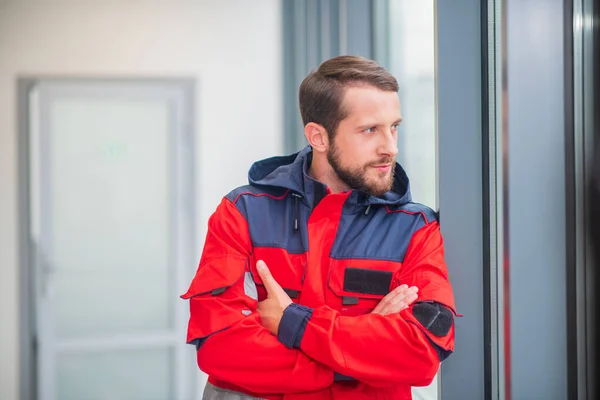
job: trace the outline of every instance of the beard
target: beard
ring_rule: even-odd
[[[393,184],[396,161],[392,158],[383,158],[367,164],[361,167],[350,167],[343,164],[339,150],[334,141],[327,152],[327,159],[329,163],[339,179],[350,188],[355,189],[374,196],[380,196],[391,190]],[[388,177],[368,180],[367,173],[374,165],[391,164],[391,170],[386,173]]]

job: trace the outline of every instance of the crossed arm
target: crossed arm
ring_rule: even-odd
[[[325,305],[311,310],[294,304],[273,278],[264,263],[258,263],[259,271],[269,295],[266,300],[260,302],[246,290],[245,279],[252,246],[249,238],[238,233],[248,231],[246,221],[232,203],[225,198],[209,222],[209,229],[201,263],[189,291],[182,297],[190,299],[190,318],[187,342],[196,344],[198,366],[214,378],[228,382],[254,393],[292,393],[313,391],[329,387],[334,382],[334,371],[354,378],[374,386],[389,386],[403,383],[414,386],[429,384],[437,371],[441,357],[438,347],[442,345],[442,350],[450,349],[443,340],[432,340],[412,311],[416,297],[416,269],[420,277],[432,275],[425,281],[446,282],[440,243],[435,240],[430,246],[432,251],[418,252],[413,257],[414,263],[405,263],[406,275],[401,281],[408,283],[391,291],[370,314],[357,317],[345,317]],[[449,325],[449,330],[445,336],[453,338],[453,326]]]

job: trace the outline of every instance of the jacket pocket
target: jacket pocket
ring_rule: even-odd
[[[344,259],[342,260],[332,260],[328,281],[329,290],[326,295],[326,300],[329,305],[340,311],[342,315],[355,316],[370,313],[390,290],[398,285],[395,281],[396,273],[401,268],[401,263],[390,261],[355,259]]]
[[[306,254],[294,254],[288,253],[285,249],[271,248],[254,248],[254,254],[251,256],[249,269],[256,284],[258,293],[258,301],[264,300],[267,295],[262,281],[256,267],[256,262],[261,259],[266,263],[272,275],[277,282],[287,293],[294,303],[298,302],[302,289],[306,263]]]
[[[205,339],[214,334],[230,327],[244,318],[252,312],[256,306],[255,297],[256,290],[250,291],[254,285],[249,272],[247,272],[248,258],[236,255],[225,255],[202,261],[186,293],[180,297],[184,299],[190,299],[190,317],[188,326],[187,343],[195,344],[199,348]],[[252,287],[248,288],[247,281],[252,282]]]
[[[183,299],[189,299],[193,297],[209,293],[214,296],[222,293],[242,279],[246,270],[248,258],[234,255],[224,255],[202,261],[186,293],[180,296]]]

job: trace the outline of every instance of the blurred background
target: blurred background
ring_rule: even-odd
[[[185,344],[189,304],[179,299],[196,271],[208,219],[225,193],[247,182],[247,169],[258,159],[297,151],[305,146],[297,101],[298,85],[323,60],[347,53],[375,59],[399,79],[403,121],[399,133],[399,160],[410,176],[413,199],[440,211],[450,276],[463,318],[457,320],[457,347],[430,387],[414,389],[414,399],[593,399],[594,360],[587,356],[593,349],[594,270],[589,227],[594,226],[587,197],[597,120],[598,9],[595,0],[463,0],[452,2],[429,0],[106,0],[0,0],[0,400],[200,399],[207,377],[196,367],[194,347]]]

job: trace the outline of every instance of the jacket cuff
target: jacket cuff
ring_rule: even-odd
[[[299,349],[307,324],[313,313],[313,309],[308,307],[292,303],[284,311],[279,325],[278,334],[278,340],[287,347],[291,349],[294,348]]]

